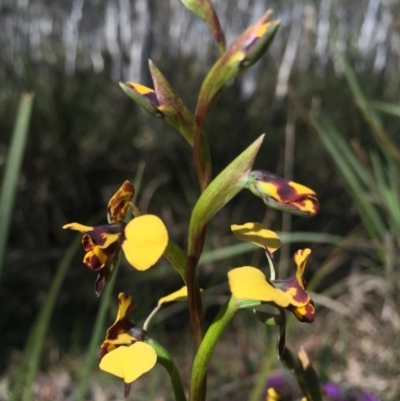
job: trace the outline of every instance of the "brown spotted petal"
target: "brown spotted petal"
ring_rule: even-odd
[[[87,226],[82,225],[78,223],[70,223],[63,226],[63,229],[69,229],[81,232],[81,233],[85,234],[82,240],[83,246],[86,251],[86,247],[90,246],[90,243],[103,249],[109,247],[113,243],[119,240],[119,236],[123,233],[126,224],[122,222],[117,222],[115,223],[102,225],[93,227]],[[87,236],[89,236],[91,241],[88,240]]]
[[[120,245],[118,242],[115,242],[106,248],[102,248],[98,246],[95,246],[84,255],[83,263],[93,270],[97,270],[102,269],[110,264],[114,257],[117,250],[119,249]]]
[[[289,307],[288,309],[295,314],[296,318],[300,321],[309,323],[313,322],[315,314],[315,307],[313,302],[311,298],[309,302],[309,303],[302,307]]]
[[[263,170],[255,170],[250,173],[247,188],[256,195],[262,198],[265,204],[279,210],[285,211],[296,215],[309,216],[315,215],[319,209],[319,203],[315,192],[306,186],[288,180]]]
[[[122,222],[125,218],[129,209],[132,199],[135,193],[135,189],[132,183],[126,180],[114,195],[113,195],[108,204],[108,219],[110,223]]]
[[[121,292],[118,297],[119,303],[119,307],[117,317],[114,323],[107,331],[106,338],[100,349],[100,354],[102,358],[107,353],[121,345],[129,345],[133,343],[137,340],[130,332],[130,329],[136,326],[130,317],[130,312],[136,305],[131,296]]]
[[[299,250],[295,253],[293,258],[297,266],[296,276],[281,280],[274,280],[270,282],[277,288],[278,288],[290,297],[291,300],[288,309],[294,313],[298,320],[305,322],[312,322],[314,318],[315,312],[314,304],[306,289],[305,282],[303,276],[307,260],[311,252],[307,247],[306,249]]]

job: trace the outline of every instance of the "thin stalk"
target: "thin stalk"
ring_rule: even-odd
[[[191,248],[194,251],[189,253],[187,260],[187,271],[186,282],[188,289],[188,305],[190,317],[195,338],[196,347],[198,348],[203,338],[204,324],[202,301],[200,295],[200,291],[196,275],[196,271],[201,253],[204,243],[206,230],[206,226],[202,231],[200,235],[193,240],[194,244]]]
[[[186,396],[183,388],[181,379],[177,368],[175,364],[167,350],[161,345],[152,339],[147,339],[143,341],[151,345],[155,349],[157,356],[157,360],[167,371],[170,377],[175,397],[175,401],[186,401]]]
[[[143,324],[143,328],[146,332],[147,331],[152,319],[157,313],[161,308],[162,305],[157,305],[159,306],[156,306],[147,318]]]
[[[204,331],[204,320],[202,300],[201,298],[200,291],[196,275],[196,271],[201,253],[204,245],[206,231],[206,227],[205,225],[200,235],[193,238],[193,243],[189,245],[189,249],[193,250],[193,252],[188,252],[187,263],[187,271],[186,282],[188,290],[188,305],[190,318],[195,340],[196,348],[198,349],[203,339]],[[197,388],[196,396],[198,401],[204,401],[206,396],[206,388],[207,384],[205,374],[202,379],[202,383]]]
[[[231,297],[220,311],[207,331],[199,348],[194,360],[190,385],[190,401],[201,401],[202,399],[199,394],[206,375],[207,367],[212,354],[218,341],[222,335],[230,321],[233,317],[238,309],[238,300],[233,297]]]
[[[196,173],[200,188],[201,194],[208,185],[210,181],[209,181],[204,177],[204,173],[202,168],[201,157],[201,139],[204,122],[204,118],[196,115],[195,122],[195,127],[193,143],[193,159]],[[211,176],[210,179],[211,181]]]

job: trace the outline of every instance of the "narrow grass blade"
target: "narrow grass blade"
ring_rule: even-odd
[[[50,320],[60,289],[73,258],[80,246],[81,240],[81,236],[78,237],[72,242],[58,266],[46,300],[40,311],[37,319],[33,327],[26,346],[24,354],[24,358],[12,389],[10,401],[16,401],[20,399],[24,401],[31,401],[33,384],[39,367],[40,357],[42,352]],[[19,392],[23,387],[23,396],[19,399]]]
[[[17,116],[15,127],[12,136],[10,148],[1,190],[0,203],[0,280],[2,271],[8,235],[12,215],[12,211],[14,203],[18,179],[26,143],[33,102],[33,94],[24,94],[21,99]]]
[[[373,109],[398,117],[400,117],[400,106],[380,101],[370,101],[370,105]]]
[[[399,211],[400,199],[395,188],[392,188],[389,183],[388,173],[394,169],[388,170],[387,165],[384,165],[378,154],[374,152],[370,156],[373,169],[377,184],[377,194],[382,205],[382,209],[387,213],[387,217],[388,223],[394,233],[397,233],[396,237],[400,237],[400,216]],[[398,167],[394,173],[395,178],[400,176],[400,170]]]
[[[389,154],[399,162],[400,162],[400,150],[392,140],[383,127],[379,117],[370,105],[368,100],[365,96],[358,82],[354,72],[344,53],[337,49],[336,48],[336,53],[339,59],[342,64],[345,77],[354,97],[356,103],[362,112],[365,119],[369,124],[377,142],[385,152]]]
[[[202,256],[199,262],[199,265],[214,262],[231,258],[235,256],[250,252],[260,248],[251,243],[237,243],[239,244],[230,245],[225,247],[210,251],[203,252]],[[320,233],[301,232],[289,233],[283,233],[277,232],[282,244],[287,244],[299,242],[320,243],[339,245],[343,242],[343,238],[335,235]]]
[[[361,183],[352,165],[348,162],[348,158],[343,155],[344,148],[337,146],[337,140],[340,136],[340,134],[329,121],[327,118],[320,115],[311,117],[311,122],[343,177],[352,195],[365,227],[371,238],[375,240],[379,243],[384,236],[387,230],[384,222],[375,207],[368,198],[369,193]],[[357,169],[363,169],[361,163]],[[346,152],[351,152],[348,148]]]

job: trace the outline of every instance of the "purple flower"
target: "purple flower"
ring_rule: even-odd
[[[340,387],[335,384],[331,382],[328,382],[323,385],[323,389],[329,401],[348,401],[347,397],[345,397]]]
[[[362,392],[354,389],[346,390],[342,389],[337,385],[331,382],[328,382],[323,385],[324,392],[327,397],[328,401],[381,401],[378,397],[373,396],[369,393],[364,391]]]

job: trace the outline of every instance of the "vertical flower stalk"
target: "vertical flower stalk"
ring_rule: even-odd
[[[199,259],[203,248],[206,226],[209,220],[231,199],[246,186],[247,180],[256,156],[263,141],[264,134],[255,141],[222,171],[211,183],[202,194],[196,204],[193,210],[189,226],[187,264],[187,279],[189,310],[196,343],[198,347],[202,341],[203,333],[203,317],[201,300],[196,278],[196,272]]]
[[[268,48],[274,37],[280,23],[279,21],[269,21],[272,11],[267,11],[256,23],[252,25],[240,35],[237,38],[221,56],[216,62],[204,80],[199,95],[195,115],[195,126],[193,152],[196,171],[201,191],[203,191],[209,183],[204,178],[202,174],[200,162],[200,146],[203,128],[206,119],[209,113],[214,106],[223,87],[228,81],[234,78],[258,61],[258,60]]]

